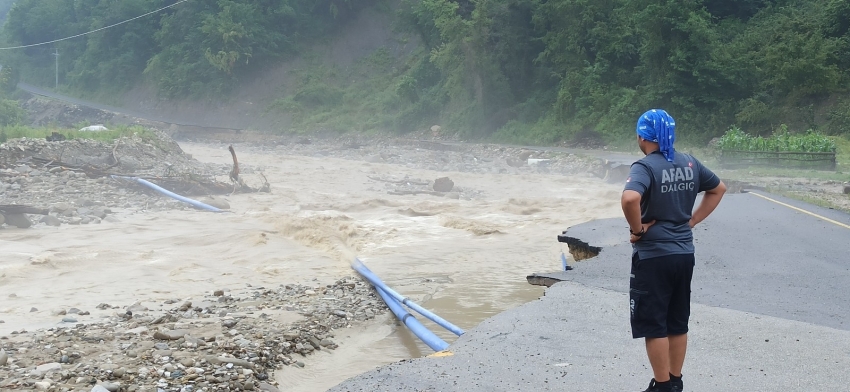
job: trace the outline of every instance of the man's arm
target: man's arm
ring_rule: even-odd
[[[626,219],[629,225],[631,235],[630,236],[630,242],[633,243],[637,242],[641,237],[655,222],[642,223],[642,217],[640,205],[642,196],[639,192],[632,190],[625,190],[621,197],[621,205]]]
[[[710,190],[707,190],[698,208],[693,212],[692,217],[689,223],[690,227],[694,227],[705,219],[713,212],[720,202],[727,189],[725,184],[721,181],[718,186]]]
[[[624,215],[629,225],[630,231],[633,233],[639,233],[643,228],[641,222],[642,216],[640,206],[642,196],[639,192],[632,190],[624,190],[621,199],[621,204]]]

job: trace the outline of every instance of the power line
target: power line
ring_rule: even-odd
[[[107,26],[103,27],[87,32],[63,38],[45,42],[33,44],[9,47],[0,48],[0,50],[5,50],[25,48],[32,47],[49,44],[66,40],[75,38],[96,32],[108,29],[134,20],[150,15],[175,6],[179,4],[183,3],[190,0],[181,0],[175,3],[158,9],[133,18],[129,19]]]

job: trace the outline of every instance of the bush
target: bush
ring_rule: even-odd
[[[25,110],[21,107],[17,101],[8,99],[0,99],[0,126],[7,126],[21,124],[26,120],[27,115]]]
[[[744,132],[739,127],[733,127],[724,134],[718,141],[719,150],[732,151],[754,151],[777,152],[835,152],[836,146],[835,141],[822,134],[809,130],[802,134],[791,134],[784,125],[770,137],[754,137]]]

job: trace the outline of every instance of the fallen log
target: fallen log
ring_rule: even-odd
[[[231,144],[228,148],[231,154],[233,162],[233,167],[229,175],[230,179],[235,182],[244,185],[240,180],[239,175],[239,167],[237,157],[234,149]]]
[[[409,191],[388,191],[387,193],[391,195],[412,195],[425,194],[437,196],[444,196],[448,193],[442,192],[432,191],[416,190],[413,190]]]
[[[40,208],[24,205],[0,205],[0,211],[4,214],[31,214],[46,215],[49,213],[49,209],[44,208]]]
[[[391,180],[373,176],[368,176],[368,178],[372,180],[377,181],[385,182],[395,184],[400,184],[421,185],[430,185],[430,182],[425,182],[406,179],[398,180]]]

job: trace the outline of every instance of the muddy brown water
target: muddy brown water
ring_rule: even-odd
[[[464,329],[470,329],[486,318],[540,297],[543,289],[525,283],[526,274],[559,268],[561,247],[555,236],[563,229],[588,220],[618,216],[620,187],[590,178],[540,174],[500,174],[444,173],[369,162],[284,155],[241,147],[239,161],[262,169],[272,186],[272,193],[229,196],[232,213],[216,214],[194,211],[150,212],[118,208],[115,215],[121,222],[92,225],[0,230],[0,321],[0,336],[15,330],[54,326],[62,318],[53,312],[73,307],[93,312],[79,321],[95,321],[101,314],[94,308],[100,303],[124,306],[139,302],[154,308],[167,299],[187,299],[216,290],[254,285],[272,287],[284,283],[326,284],[342,276],[353,275],[349,262],[356,256],[395,289]],[[283,391],[324,391],[347,378],[386,363],[429,354],[430,350],[387,315],[359,327],[335,332],[341,347],[332,353],[323,351],[303,359],[306,368],[289,367],[275,373]],[[383,184],[368,177],[404,177],[428,179],[449,175],[458,186],[481,192],[475,200],[450,199],[428,195],[389,196]],[[230,162],[226,146],[185,143],[180,145],[200,161]],[[423,323],[450,343],[455,336],[423,319]],[[246,180],[259,183],[259,177],[248,174]]]

